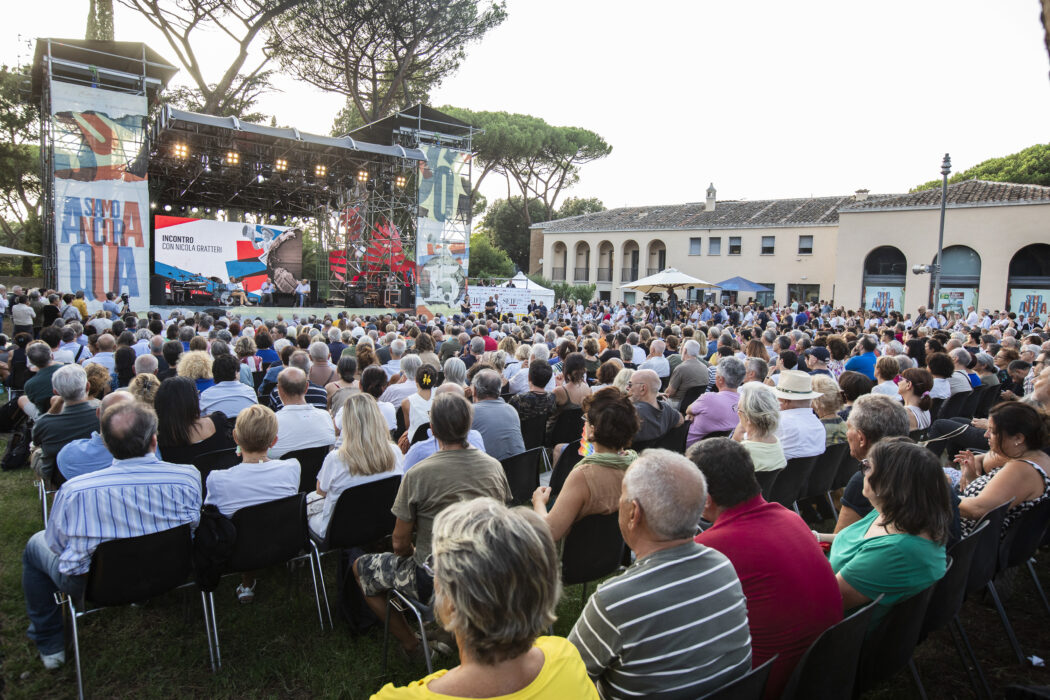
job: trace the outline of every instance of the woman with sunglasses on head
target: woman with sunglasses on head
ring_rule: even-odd
[[[945,546],[952,520],[950,492],[937,458],[929,451],[905,438],[885,438],[874,445],[862,463],[863,492],[874,508],[866,516],[834,535],[818,534],[818,541],[832,541],[830,561],[838,581],[845,612],[884,595],[870,623],[872,627],[896,604],[926,589],[944,575],[947,563]]]
[[[988,418],[986,435],[989,445],[989,452],[977,456],[968,450],[962,451],[954,458],[961,470],[960,489],[962,496],[959,506],[964,534],[970,532],[983,515],[1012,498],[1013,502],[1003,522],[1004,533],[1021,514],[1050,496],[1050,458],[1046,451],[1050,444],[1050,414],[1027,403],[1012,401],[995,405]],[[1041,393],[1050,379],[1040,375]]]

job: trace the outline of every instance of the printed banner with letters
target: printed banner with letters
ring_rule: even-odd
[[[1009,295],[1009,310],[1017,314],[1018,318],[1026,318],[1031,314],[1036,314],[1039,320],[1044,322],[1047,320],[1048,308],[1050,301],[1050,289],[1033,289],[1029,288],[1023,289],[1011,288]]]
[[[470,208],[470,153],[435,145],[421,145],[428,161],[421,163],[418,181],[418,205],[416,251],[417,278],[416,306],[430,305],[459,308],[467,292],[466,283],[469,264]]]
[[[541,291],[532,289],[496,286],[492,287],[470,285],[468,293],[471,311],[475,313],[484,313],[486,303],[491,296],[497,305],[497,310],[499,314],[511,313],[517,315],[523,315],[528,314],[528,306],[533,299],[538,303],[543,300],[549,308],[553,306],[554,294],[548,290]]]
[[[978,308],[978,288],[964,288],[942,287],[940,291],[940,299],[937,308],[942,311],[958,311],[965,319],[969,305]]]
[[[905,288],[901,286],[865,286],[864,293],[864,308],[869,311],[877,311],[881,313],[886,313],[890,311],[903,311]]]
[[[131,307],[140,309],[149,304],[149,247],[148,234],[149,196],[147,177],[148,150],[146,146],[147,101],[145,97],[56,81],[51,84],[53,159],[57,288],[63,292],[84,291],[89,311],[99,310],[107,292],[128,293]]]

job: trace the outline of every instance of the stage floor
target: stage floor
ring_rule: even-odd
[[[172,312],[178,311],[184,315],[190,315],[210,309],[220,309],[227,317],[231,314],[246,318],[269,320],[277,320],[278,315],[285,320],[289,320],[296,316],[301,319],[307,318],[311,315],[321,319],[327,314],[334,318],[339,312],[346,312],[352,315],[377,317],[387,314],[412,313],[425,314],[430,318],[436,313],[451,315],[452,311],[449,307],[442,308],[418,307],[418,309],[404,308],[351,308],[329,307],[284,307],[252,306],[231,306],[227,307],[211,306],[157,305],[151,305],[148,311],[157,312],[164,318],[168,318]]]

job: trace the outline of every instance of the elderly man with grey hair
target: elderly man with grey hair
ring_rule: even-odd
[[[720,357],[716,370],[715,385],[719,391],[705,393],[688,407],[686,418],[692,421],[687,438],[687,445],[691,445],[711,433],[731,434],[738,424],[737,406],[739,398],[737,390],[743,382],[746,375],[746,367],[744,361],[732,356]]]
[[[666,344],[663,340],[656,339],[651,342],[649,354],[645,361],[641,363],[638,369],[653,370],[661,380],[670,376],[670,366],[667,359],[664,355]]]
[[[400,362],[406,351],[406,344],[404,340],[399,338],[390,343],[389,348],[390,359],[381,366],[387,374],[388,380],[399,374],[401,371]]]
[[[619,523],[624,540],[636,555],[635,562],[623,573],[602,583],[590,598],[570,634],[602,698],[653,697],[701,697],[750,671],[751,651],[745,598],[738,577],[728,559],[722,553],[693,541],[697,524],[708,500],[704,475],[685,456],[665,450],[645,450],[625,473],[621,488]]]
[[[682,361],[674,370],[671,376],[669,385],[666,393],[668,397],[677,398],[683,395],[692,388],[699,386],[707,386],[709,366],[701,359],[703,351],[698,341],[691,339],[683,343],[681,351]]]
[[[972,360],[971,354],[965,348],[960,347],[951,350],[948,354],[953,363],[953,372],[948,381],[951,394],[953,396],[960,393],[966,393],[973,390],[973,385],[970,380],[968,372],[968,368]]]
[[[64,445],[71,441],[88,437],[98,429],[98,419],[94,406],[88,400],[88,385],[86,371],[78,365],[63,365],[56,370],[50,379],[54,394],[49,410],[35,421],[32,433],[33,443],[37,448],[32,455],[31,464],[35,473],[47,483],[61,484],[64,479],[56,469],[56,457]]]
[[[649,369],[641,369],[634,373],[627,384],[628,394],[638,413],[640,421],[640,427],[634,438],[636,442],[656,440],[662,437],[675,428],[682,424],[683,420],[681,413],[667,402],[659,397],[661,381],[654,371]]]
[[[496,371],[489,369],[483,369],[475,375],[471,383],[474,403],[474,412],[472,428],[480,433],[485,445],[485,451],[498,461],[525,451],[519,415],[515,409],[501,399],[502,379]]]
[[[156,374],[159,367],[158,358],[151,354],[145,354],[137,357],[134,363],[134,372],[136,375],[143,374]]]
[[[388,387],[380,397],[379,401],[391,403],[396,406],[400,406],[402,401],[417,392],[416,379],[417,370],[424,364],[418,354],[407,354],[400,360],[400,374],[395,376],[396,383],[390,383]]]

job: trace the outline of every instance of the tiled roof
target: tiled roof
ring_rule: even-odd
[[[948,185],[946,201],[948,206],[962,206],[983,204],[1040,203],[1050,203],[1050,187],[979,180],[967,180]],[[919,208],[940,207],[941,187],[906,194],[873,196],[863,201],[853,203],[843,207],[843,213],[875,209]]]
[[[541,228],[547,233],[604,231],[658,230],[794,226],[837,225],[839,208],[852,203],[855,199],[854,195],[833,197],[744,201],[718,201],[714,211],[707,211],[703,202],[660,206],[619,208],[536,224],[534,228]]]

